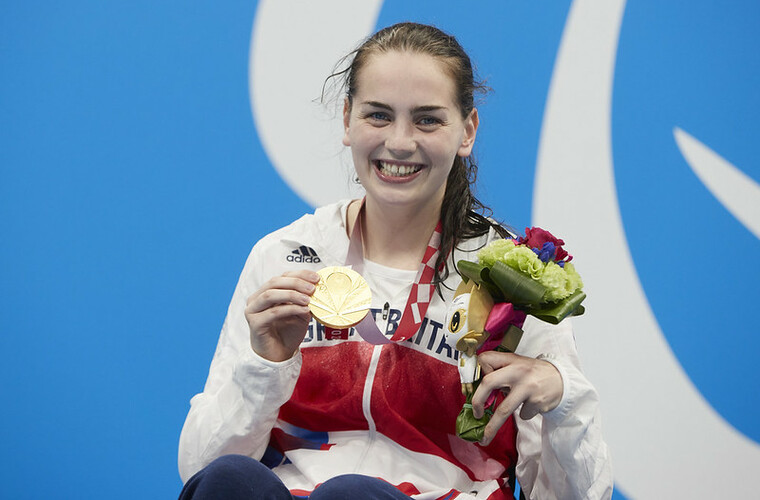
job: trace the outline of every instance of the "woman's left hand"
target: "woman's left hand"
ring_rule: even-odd
[[[481,445],[487,445],[492,441],[498,430],[522,403],[520,417],[526,420],[532,418],[539,413],[545,413],[555,408],[561,400],[563,393],[563,383],[559,371],[547,361],[525,357],[516,354],[493,351],[488,351],[478,355],[478,361],[484,374],[479,385],[472,398],[472,406],[474,418],[482,418],[484,411],[484,405],[493,390],[501,390],[505,395],[504,400],[499,404],[485,429]]]

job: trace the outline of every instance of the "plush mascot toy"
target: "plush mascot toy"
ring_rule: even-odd
[[[477,361],[477,351],[484,343],[488,335],[485,331],[485,324],[494,303],[490,294],[473,281],[462,282],[455,292],[455,296],[448,309],[446,320],[446,341],[459,351],[459,357],[458,368],[462,385],[462,393],[469,396],[473,391],[473,383],[480,378],[480,367]]]
[[[488,401],[486,413],[482,419],[475,419],[472,415],[471,399],[481,375],[477,355],[485,350],[496,350],[506,352],[514,352],[522,336],[521,326],[525,318],[525,313],[514,309],[511,303],[495,303],[490,293],[472,280],[460,284],[448,309],[446,320],[446,341],[459,351],[458,368],[462,386],[462,391],[466,398],[464,406],[457,419],[457,436],[470,441],[480,441],[486,424],[490,418],[495,398],[494,394]]]
[[[477,354],[485,350],[498,350],[504,352],[514,352],[522,336],[521,326],[525,318],[525,314],[513,308],[511,303],[495,303],[490,293],[471,280],[460,284],[448,309],[446,320],[446,341],[460,352],[458,367],[462,384],[462,393],[470,396],[473,391],[473,384],[480,379],[480,367],[477,361]]]

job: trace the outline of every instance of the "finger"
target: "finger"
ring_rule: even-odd
[[[494,371],[517,361],[521,357],[515,354],[495,351],[484,351],[478,355],[478,361],[484,373],[490,373]]]
[[[310,300],[310,296],[300,292],[292,290],[272,289],[262,291],[258,296],[251,296],[247,304],[245,314],[254,314],[265,310],[275,306],[289,304],[303,306],[308,306]]]
[[[473,415],[477,418],[481,418],[483,414],[485,404],[493,390],[502,389],[510,389],[515,382],[517,375],[511,367],[507,365],[483,376],[471,400]]]
[[[285,272],[282,276],[287,277],[293,277],[298,278],[311,283],[315,284],[319,282],[320,278],[319,274],[313,271],[302,269],[304,270],[290,271]]]
[[[272,325],[285,320],[294,319],[302,320],[305,324],[309,322],[311,318],[311,313],[308,307],[291,304],[285,304],[269,308],[263,311],[249,315],[249,325],[256,331],[260,330],[262,326]]]
[[[258,290],[251,294],[248,298],[248,302],[254,299],[267,290],[275,289],[286,290],[294,290],[308,295],[312,295],[316,288],[314,283],[310,281],[311,276],[307,274],[303,276],[288,276],[289,272],[281,276],[275,276],[262,285]],[[303,270],[298,273],[303,275]],[[316,273],[312,273],[317,276]]]
[[[525,396],[522,391],[516,390],[512,390],[508,396],[498,405],[485,428],[481,444],[486,447],[494,438],[498,431],[524,400]]]

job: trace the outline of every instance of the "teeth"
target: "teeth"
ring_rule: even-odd
[[[417,165],[412,166],[406,165],[402,165],[390,164],[379,160],[378,164],[384,175],[399,177],[407,176],[415,173],[421,169],[421,166]]]

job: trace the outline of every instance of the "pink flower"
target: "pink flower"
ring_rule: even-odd
[[[556,252],[553,260],[556,262],[563,261],[567,256],[567,262],[573,259],[562,247],[564,244],[564,240],[554,237],[550,232],[538,227],[532,227],[525,230],[526,236],[518,238],[517,243],[526,245],[530,248],[541,250],[545,242],[550,242],[554,244],[556,248]]]

